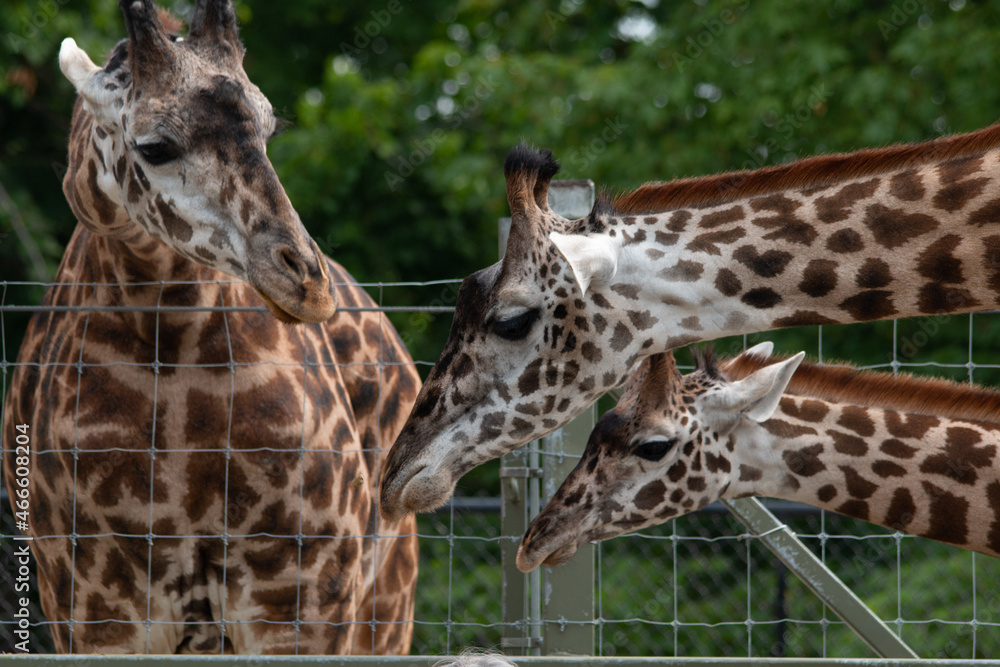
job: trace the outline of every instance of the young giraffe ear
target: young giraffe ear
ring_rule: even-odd
[[[569,264],[581,292],[584,296],[591,284],[607,284],[614,278],[622,248],[620,239],[602,236],[566,235],[552,231],[548,236]]]
[[[751,355],[765,358],[769,358],[773,352],[773,342],[765,341],[749,348],[743,352],[739,356]]]
[[[782,394],[805,355],[803,351],[786,360],[763,368],[730,386],[733,402],[743,416],[757,422],[763,422],[770,418],[778,407]]]
[[[115,102],[121,98],[121,88],[106,72],[96,65],[82,49],[78,46],[73,38],[65,38],[62,43],[59,54],[60,68],[65,77],[69,80],[86,103],[88,109],[104,125],[113,124],[118,109]]]

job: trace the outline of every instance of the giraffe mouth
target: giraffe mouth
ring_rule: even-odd
[[[270,312],[279,320],[287,324],[300,324],[305,321],[283,309],[273,300],[258,289],[254,288],[256,292]]]
[[[578,549],[578,544],[570,542],[562,545],[550,551],[536,551],[532,553],[531,545],[526,545],[522,543],[516,556],[516,565],[520,571],[527,573],[542,565],[553,567],[563,565],[574,556]]]

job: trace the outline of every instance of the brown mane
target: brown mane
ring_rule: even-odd
[[[803,361],[794,374],[785,393],[842,403],[977,422],[1000,423],[1000,391],[938,378],[925,378],[902,373],[895,376],[890,373],[859,369],[849,365],[822,365]],[[742,355],[719,365],[730,380],[742,379],[757,370],[787,358],[778,355],[768,358],[751,355]]]
[[[978,131],[916,143],[902,144],[847,153],[809,157],[786,164],[708,176],[647,183],[635,190],[614,195],[602,192],[595,210],[610,210],[619,214],[650,214],[688,207],[700,207],[724,203],[737,199],[799,188],[815,187],[979,154],[1000,147],[1000,124],[995,124]]]

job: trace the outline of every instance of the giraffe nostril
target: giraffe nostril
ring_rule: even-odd
[[[287,247],[280,247],[276,252],[276,258],[277,262],[289,271],[297,276],[301,280],[305,280],[308,274],[305,264],[293,250]]]

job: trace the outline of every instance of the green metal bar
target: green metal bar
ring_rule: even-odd
[[[594,609],[595,549],[591,542],[581,546],[569,562],[559,567],[542,567],[542,647],[544,655],[593,655],[595,644]],[[583,413],[561,429],[543,439],[543,480],[542,505],[546,504],[556,492],[559,486],[576,464],[585,447],[588,437],[594,426],[596,410],[592,405]]]
[[[882,658],[918,658],[917,654],[880,619],[818,558],[797,537],[794,533],[754,497],[735,500],[722,499],[722,503],[789,568],[808,587],[865,642]]]
[[[571,561],[557,568],[542,567],[541,591],[542,653],[546,655],[593,655],[595,645],[594,604],[594,546],[589,543],[582,546]],[[542,507],[549,501],[582,454],[595,423],[596,409],[592,406],[568,424],[542,440]],[[589,215],[594,205],[595,187],[591,180],[553,181],[549,187],[548,200],[552,211],[571,220]]]

